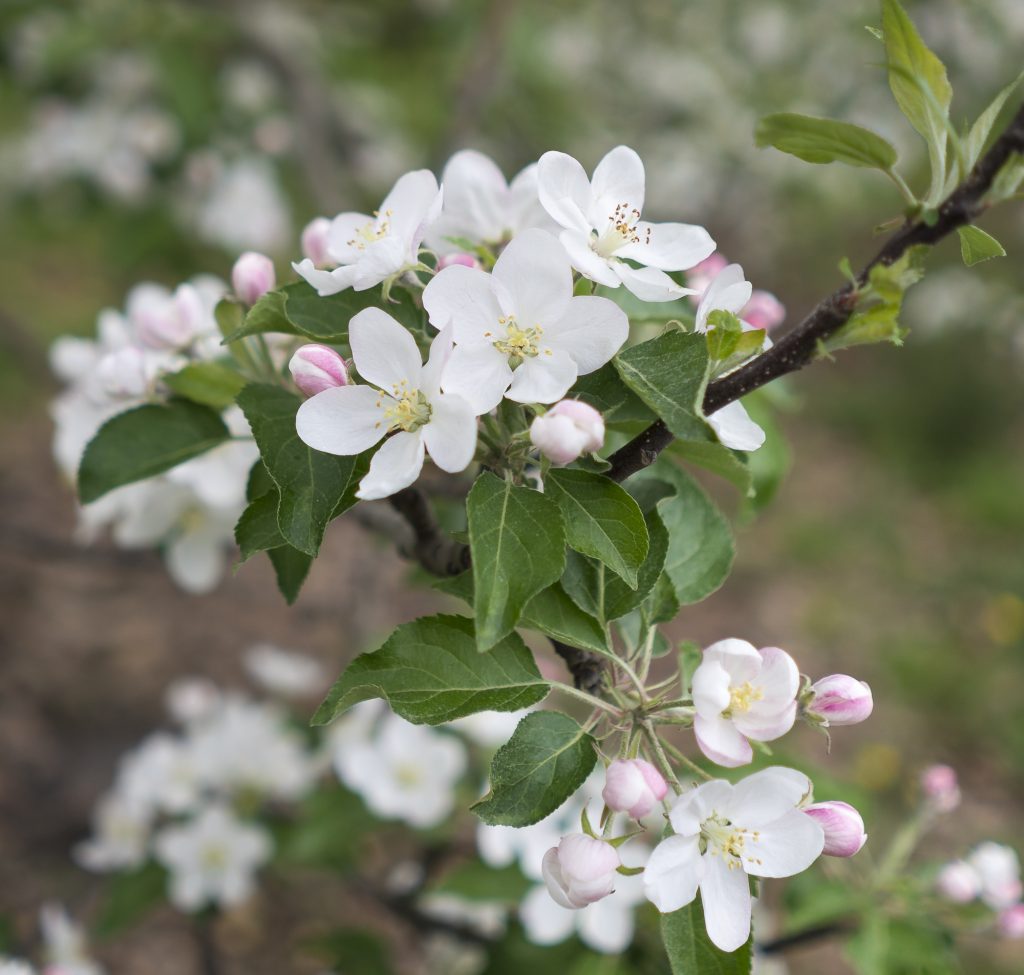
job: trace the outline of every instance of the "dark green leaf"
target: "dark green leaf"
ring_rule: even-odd
[[[597,763],[593,740],[570,716],[554,711],[537,711],[523,718],[512,737],[493,757],[490,772],[491,790],[471,808],[481,820],[492,825],[527,826],[545,817],[562,805],[582,784]]]
[[[232,404],[237,395],[246,384],[245,378],[235,370],[223,364],[215,362],[197,362],[186,366],[178,372],[163,377],[163,382],[177,394],[194,402],[221,410]]]
[[[751,493],[750,458],[736,452],[719,443],[674,440],[669,449],[672,453],[686,461],[722,477],[729,481],[745,496]]]
[[[148,404],[114,416],[103,425],[87,446],[80,465],[78,479],[79,496],[82,503],[90,503],[117,487],[162,473],[230,439],[230,433],[217,412],[186,400],[176,399],[166,404]]]
[[[280,547],[287,544],[278,526],[277,515],[279,496],[276,487],[272,489],[249,503],[237,522],[234,531],[235,538],[240,550],[243,563],[256,553]]]
[[[649,407],[625,384],[612,363],[610,362],[597,370],[580,378],[573,388],[572,395],[601,412],[606,424],[633,422],[646,423],[652,422],[656,417]]]
[[[662,937],[673,975],[750,975],[752,964],[752,938],[736,951],[730,953],[724,952],[713,944],[707,934],[702,906],[699,897],[690,904],[674,912],[661,915],[661,925]]]
[[[289,605],[294,603],[309,572],[313,558],[290,545],[285,545],[268,551],[268,555],[275,571],[278,588]]]
[[[770,146],[811,163],[823,164],[841,162],[853,166],[890,170],[898,160],[896,150],[888,141],[871,131],[850,123],[790,113],[777,113],[762,118],[756,127],[755,142],[760,147]]]
[[[605,580],[603,600],[603,618],[607,621],[614,620],[626,615],[641,604],[653,590],[662,573],[664,567],[669,545],[669,534],[661,518],[655,509],[645,515],[645,520],[650,542],[648,555],[639,571],[637,588],[633,590],[620,579],[605,574]]]

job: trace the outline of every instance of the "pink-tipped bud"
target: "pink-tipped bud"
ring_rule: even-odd
[[[567,399],[559,402],[544,414],[535,418],[530,428],[530,440],[542,453],[556,464],[563,465],[570,463],[583,454],[600,450],[604,443],[605,429],[603,417],[599,411],[578,400]]]
[[[826,801],[808,806],[803,811],[820,825],[824,833],[825,839],[823,853],[830,856],[841,857],[850,857],[856,854],[863,846],[867,839],[862,818],[857,810],[849,804],[839,801]]]
[[[847,675],[836,674],[823,678],[812,685],[813,697],[807,710],[822,719],[828,727],[857,724],[868,718],[873,711],[873,700],[870,687],[865,683]]]
[[[261,297],[276,286],[276,276],[274,266],[270,258],[258,252],[249,251],[242,254],[236,261],[232,269],[231,278],[234,291],[237,297],[244,303],[251,306]]]
[[[101,359],[96,368],[96,376],[100,386],[107,395],[114,398],[134,399],[145,396],[149,391],[153,376],[144,352],[135,346],[127,346],[108,354]]]
[[[921,776],[921,783],[922,791],[929,806],[937,812],[946,813],[951,812],[959,806],[961,799],[961,795],[955,770],[950,766],[942,764],[936,764],[925,769]]]
[[[976,898],[981,892],[981,880],[976,870],[961,859],[947,864],[941,869],[936,878],[935,885],[937,892],[944,898],[954,903],[963,904],[968,903]]]
[[[1015,940],[1024,938],[1024,904],[1016,904],[1004,910],[999,914],[998,923],[999,932],[1003,938]]]
[[[296,385],[306,396],[313,396],[329,388],[344,386],[348,384],[347,366],[340,354],[327,346],[316,344],[309,344],[301,347],[295,352],[289,363],[289,370]]]
[[[459,265],[477,269],[481,269],[481,264],[473,255],[466,253],[454,253],[440,257],[437,264],[437,270],[440,271],[448,267],[455,265]]]
[[[301,235],[301,248],[304,256],[310,260],[318,267],[322,267],[332,263],[328,249],[328,240],[331,222],[327,217],[317,217],[307,224]]]
[[[770,330],[781,324],[785,320],[786,311],[781,302],[771,293],[763,290],[754,290],[749,300],[740,313],[739,317],[753,327],[759,329]]]
[[[615,849],[607,843],[581,833],[563,837],[558,846],[548,850],[542,861],[542,874],[548,890],[554,900],[561,906],[568,909],[580,909],[603,898],[612,892],[615,886],[620,859]]]
[[[628,813],[632,819],[638,820],[649,814],[666,795],[668,787],[666,781],[654,766],[642,759],[614,760],[606,769],[606,782],[602,795],[606,806],[614,811]]]

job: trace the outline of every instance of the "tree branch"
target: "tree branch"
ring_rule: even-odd
[[[414,538],[412,553],[423,568],[435,575],[443,577],[459,575],[470,567],[470,552],[469,547],[451,538],[439,526],[425,494],[417,488],[409,487],[389,497],[390,505],[406,520],[413,532]]]
[[[820,302],[802,321],[771,348],[742,367],[710,384],[703,401],[703,413],[709,415],[750,392],[786,374],[799,370],[814,360],[822,341],[836,333],[850,318],[857,304],[853,284],[847,283]],[[1024,153],[1024,110],[1023,106],[1004,131],[980,160],[966,179],[956,188],[939,208],[933,223],[919,218],[895,233],[857,275],[857,286],[864,285],[873,267],[892,264],[915,245],[932,245],[959,228],[974,221],[987,208],[984,198],[998,172],[1014,153]],[[609,457],[612,466],[606,475],[620,482],[652,463],[675,438],[660,419]]]

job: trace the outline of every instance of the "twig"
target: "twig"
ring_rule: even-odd
[[[470,551],[468,546],[456,541],[443,532],[437,522],[426,497],[418,488],[409,487],[391,496],[389,500],[392,506],[406,521],[412,530],[415,539],[412,553],[423,568],[437,576],[450,576],[459,575],[470,567]]]
[[[836,935],[848,933],[854,930],[854,925],[847,921],[839,921],[810,928],[780,937],[768,942],[761,943],[757,945],[758,952],[767,955],[779,954],[793,947],[824,939]]]

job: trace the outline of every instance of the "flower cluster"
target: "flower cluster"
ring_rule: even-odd
[[[81,926],[72,919],[64,907],[56,903],[47,903],[40,909],[39,922],[42,936],[45,965],[41,970],[41,975],[104,975],[104,970],[90,955],[85,934]],[[36,969],[29,962],[0,955],[0,975],[36,975]]]

